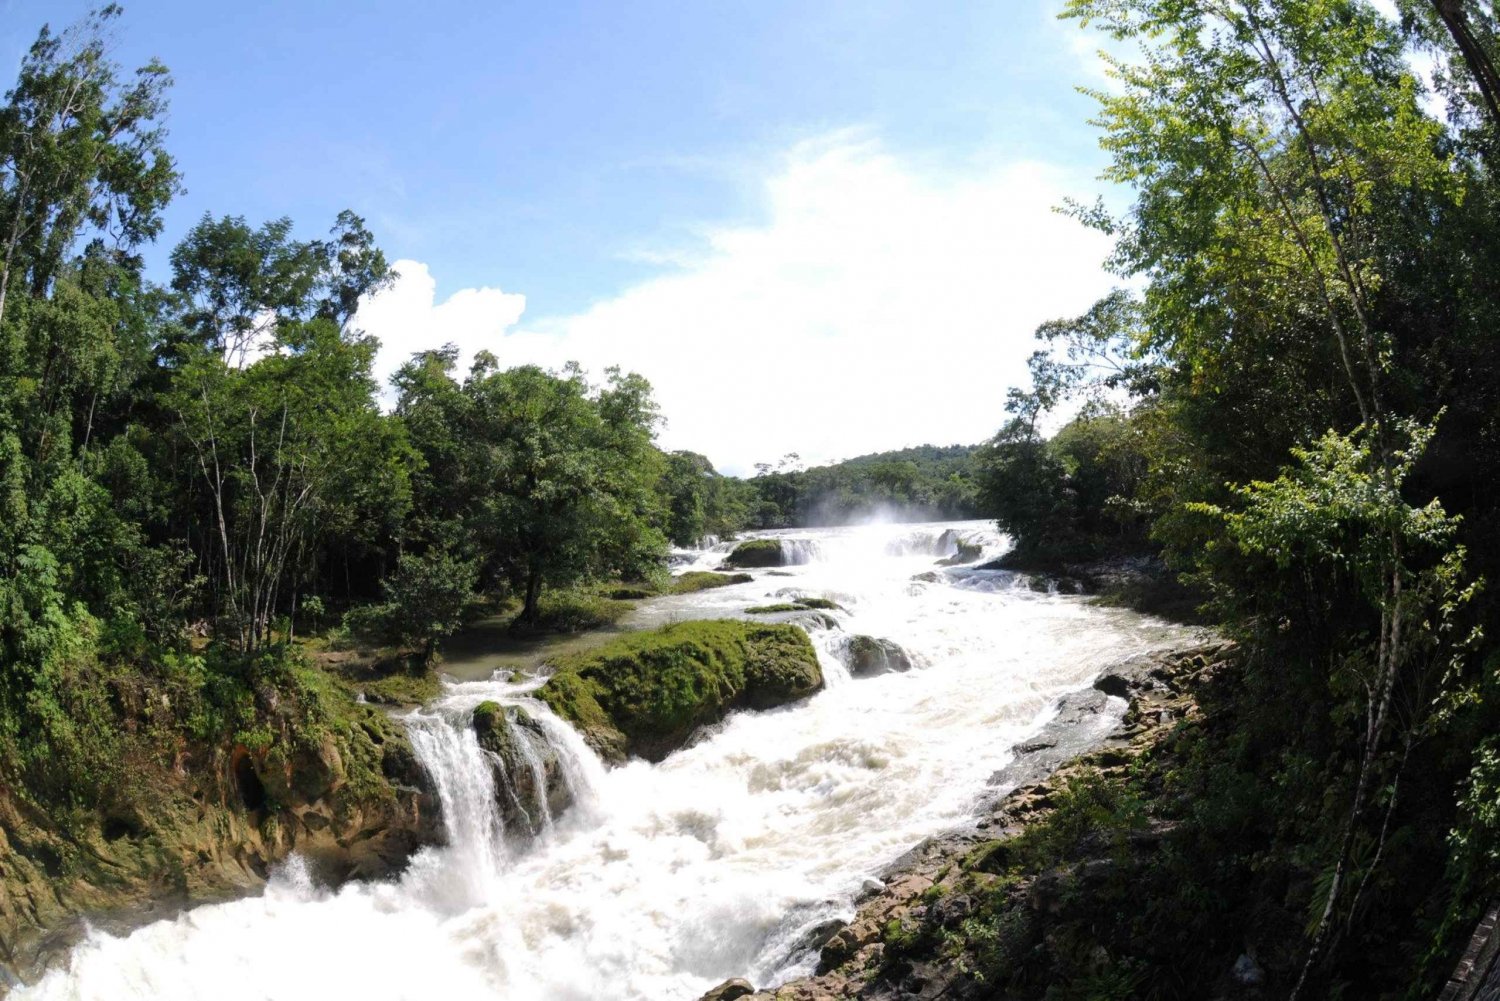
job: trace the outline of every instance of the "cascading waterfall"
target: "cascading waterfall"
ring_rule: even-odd
[[[419,760],[432,779],[439,794],[452,864],[443,868],[441,874],[452,877],[453,899],[478,904],[473,892],[494,882],[509,860],[504,827],[496,803],[496,789],[490,756],[480,747],[474,730],[450,712],[414,713],[407,722],[409,736]]]
[[[970,820],[1011,747],[1035,730],[1062,692],[1085,685],[1106,662],[1177,639],[1177,630],[1137,615],[1029,590],[1012,573],[935,565],[963,540],[992,558],[1005,544],[987,524],[973,524],[877,526],[767,534],[797,542],[809,560],[744,584],[643,602],[628,624],[646,627],[690,617],[740,616],[781,592],[829,598],[837,609],[782,617],[808,624],[830,683],[823,692],[791,708],[733,716],[658,765],[637,761],[608,771],[573,730],[529,696],[539,681],[475,680],[449,682],[441,699],[404,720],[442,801],[449,843],[417,854],[400,880],[319,889],[295,863],[281,869],[261,896],[193,910],[121,937],[94,932],[60,968],[20,998],[288,1000],[318,997],[486,999],[696,999],[705,989],[736,975],[765,987],[811,970],[811,931],[848,915],[860,888],[912,844]],[[523,830],[507,831],[501,813],[507,791],[471,723],[475,707],[488,700],[529,718],[512,766],[538,788],[551,762],[572,804]],[[850,680],[841,657],[854,636],[867,636],[911,654],[912,668]],[[693,569],[715,569],[731,543],[691,553]]]

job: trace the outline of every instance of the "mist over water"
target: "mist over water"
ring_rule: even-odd
[[[1010,573],[934,566],[964,539],[996,556],[1004,545],[988,524],[881,525],[775,533],[797,564],[742,585],[645,602],[629,623],[644,627],[687,618],[743,615],[745,607],[811,595],[839,602],[831,627],[810,614],[790,618],[807,624],[824,666],[828,688],[803,703],[770,712],[738,714],[657,766],[638,761],[607,771],[573,731],[528,696],[537,680],[450,683],[440,701],[406,718],[415,748],[440,790],[449,844],[419,853],[400,880],[324,890],[295,861],[282,868],[259,897],[199,908],[120,938],[94,932],[62,968],[17,997],[113,999],[471,999],[692,999],[728,977],[744,976],[761,988],[810,971],[816,957],[798,942],[823,920],[852,915],[851,900],[865,882],[918,840],[970,820],[1012,747],[1044,721],[1057,695],[1088,683],[1104,664],[1176,639],[1175,629],[1124,611],[1096,608],[1075,597],[1034,593]],[[531,838],[506,833],[497,809],[494,770],[468,724],[474,706],[487,699],[526,706],[560,760],[575,801]],[[895,641],[916,664],[907,672],[852,680],[838,655],[854,633]],[[683,556],[694,570],[718,567],[730,544]]]

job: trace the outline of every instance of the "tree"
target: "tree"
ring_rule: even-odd
[[[168,74],[155,60],[137,70],[133,84],[122,84],[120,68],[108,58],[105,34],[122,9],[111,3],[58,36],[44,27],[22,61],[19,78],[0,114],[0,324],[5,320],[8,299],[17,287],[34,298],[44,297],[80,234],[90,227],[127,253],[159,233],[161,209],[178,189],[179,177],[163,146]]]
[[[1409,590],[1422,575],[1402,526],[1414,516],[1400,488],[1413,457],[1403,439],[1425,444],[1432,434],[1406,431],[1410,419],[1394,406],[1393,359],[1400,348],[1380,309],[1403,276],[1398,247],[1417,254],[1433,220],[1456,198],[1456,173],[1444,159],[1441,129],[1417,104],[1418,91],[1391,27],[1367,5],[1346,0],[1305,0],[1273,4],[1256,0],[1070,0],[1069,15],[1098,22],[1117,38],[1142,43],[1146,55],[1137,63],[1113,62],[1119,93],[1099,93],[1111,179],[1135,186],[1138,200],[1126,219],[1094,221],[1121,235],[1114,260],[1121,273],[1150,276],[1143,300],[1147,350],[1156,351],[1201,398],[1205,388],[1239,394],[1236,368],[1293,358],[1301,378],[1266,380],[1266,410],[1287,412],[1287,399],[1310,399],[1298,383],[1317,385],[1317,368],[1339,372],[1342,385],[1311,397],[1313,415],[1297,429],[1339,427],[1361,447],[1347,451],[1338,475],[1375,482],[1361,551],[1378,587],[1365,588],[1375,656],[1355,756],[1356,774],[1296,994],[1318,976],[1345,911],[1353,854],[1378,782],[1389,762],[1393,696],[1407,671],[1414,634]],[[1263,491],[1238,498],[1253,505],[1273,494]],[[1308,503],[1333,504],[1329,496],[1312,494]],[[1250,434],[1267,443],[1269,437],[1252,423]]]
[[[279,350],[239,369],[211,349],[200,349],[178,373],[166,401],[194,470],[211,548],[203,553],[231,634],[240,648],[250,653],[267,642],[275,611],[293,597],[317,536],[356,528],[366,515],[380,511],[397,524],[409,500],[405,446],[396,429],[379,416],[369,375],[375,346],[368,339],[344,339],[330,321],[319,319],[282,326],[277,333]]]
[[[463,389],[471,401],[473,434],[484,446],[476,481],[482,484],[471,523],[480,545],[498,554],[523,598],[522,623],[536,623],[543,584],[567,584],[592,575],[640,575],[657,565],[664,547],[653,488],[658,479],[658,453],[650,442],[658,418],[646,381],[611,369],[601,390],[591,388],[575,365],[555,374],[530,365],[499,372],[480,362]]]
[[[402,553],[395,573],[382,582],[385,599],[383,604],[361,609],[357,624],[381,633],[398,643],[416,646],[420,651],[420,665],[425,668],[434,660],[439,640],[453,633],[463,624],[465,612],[473,598],[476,568],[472,561],[459,559],[435,547],[422,554]]]

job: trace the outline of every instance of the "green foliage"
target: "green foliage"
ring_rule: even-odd
[[[357,608],[346,615],[346,621],[354,628],[372,633],[382,640],[419,649],[424,667],[433,661],[439,640],[453,633],[461,626],[474,599],[473,587],[476,577],[475,565],[438,550],[430,550],[423,555],[401,554],[395,574],[384,581],[385,603]]]
[[[535,618],[528,621],[523,614],[518,617],[514,627],[521,631],[533,631],[547,633],[576,633],[612,626],[631,610],[628,602],[577,589],[547,591],[542,595]]]
[[[756,477],[734,483],[742,497],[739,506],[744,518],[733,527],[774,528],[848,523],[871,517],[894,517],[912,521],[975,517],[981,510],[975,484],[972,446],[924,446],[862,456],[825,466],[771,470],[770,464],[760,464]]]
[[[1146,476],[1148,459],[1140,418],[1114,407],[1091,407],[1048,440],[1042,439],[1028,419],[1017,416],[984,448],[976,459],[981,496],[1001,528],[1014,539],[1018,558],[1050,561],[1139,552],[1146,548],[1147,523],[1136,500]]]

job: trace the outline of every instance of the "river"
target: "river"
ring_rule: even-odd
[[[919,525],[874,525],[777,533],[798,565],[756,573],[753,583],[643,602],[628,624],[643,627],[686,618],[745,615],[745,608],[801,595],[831,598],[841,606],[825,623],[804,615],[825,670],[826,689],[802,703],[771,712],[738,714],[663,762],[606,769],[571,730],[528,696],[539,680],[509,675],[449,682],[440,700],[406,718],[419,757],[439,786],[449,844],[420,852],[400,879],[330,890],[317,886],[295,860],[280,868],[260,896],[194,909],[119,937],[93,931],[61,967],[14,997],[54,999],[480,999],[680,999],[690,1001],[726,978],[742,976],[762,988],[810,971],[817,955],[801,944],[810,930],[832,918],[851,916],[854,896],[879,870],[921,839],[970,820],[1012,747],[1043,724],[1058,695],[1087,684],[1107,662],[1178,641],[1182,631],[1155,620],[1069,596],[1035,591],[1011,573],[934,565],[963,537],[994,557],[1004,546],[988,522]],[[531,839],[507,835],[496,805],[493,773],[467,722],[473,707],[485,699],[528,705],[562,762],[576,802]],[[854,633],[893,640],[916,662],[912,670],[852,680],[839,654]],[[728,546],[682,556],[681,570],[716,567]]]

